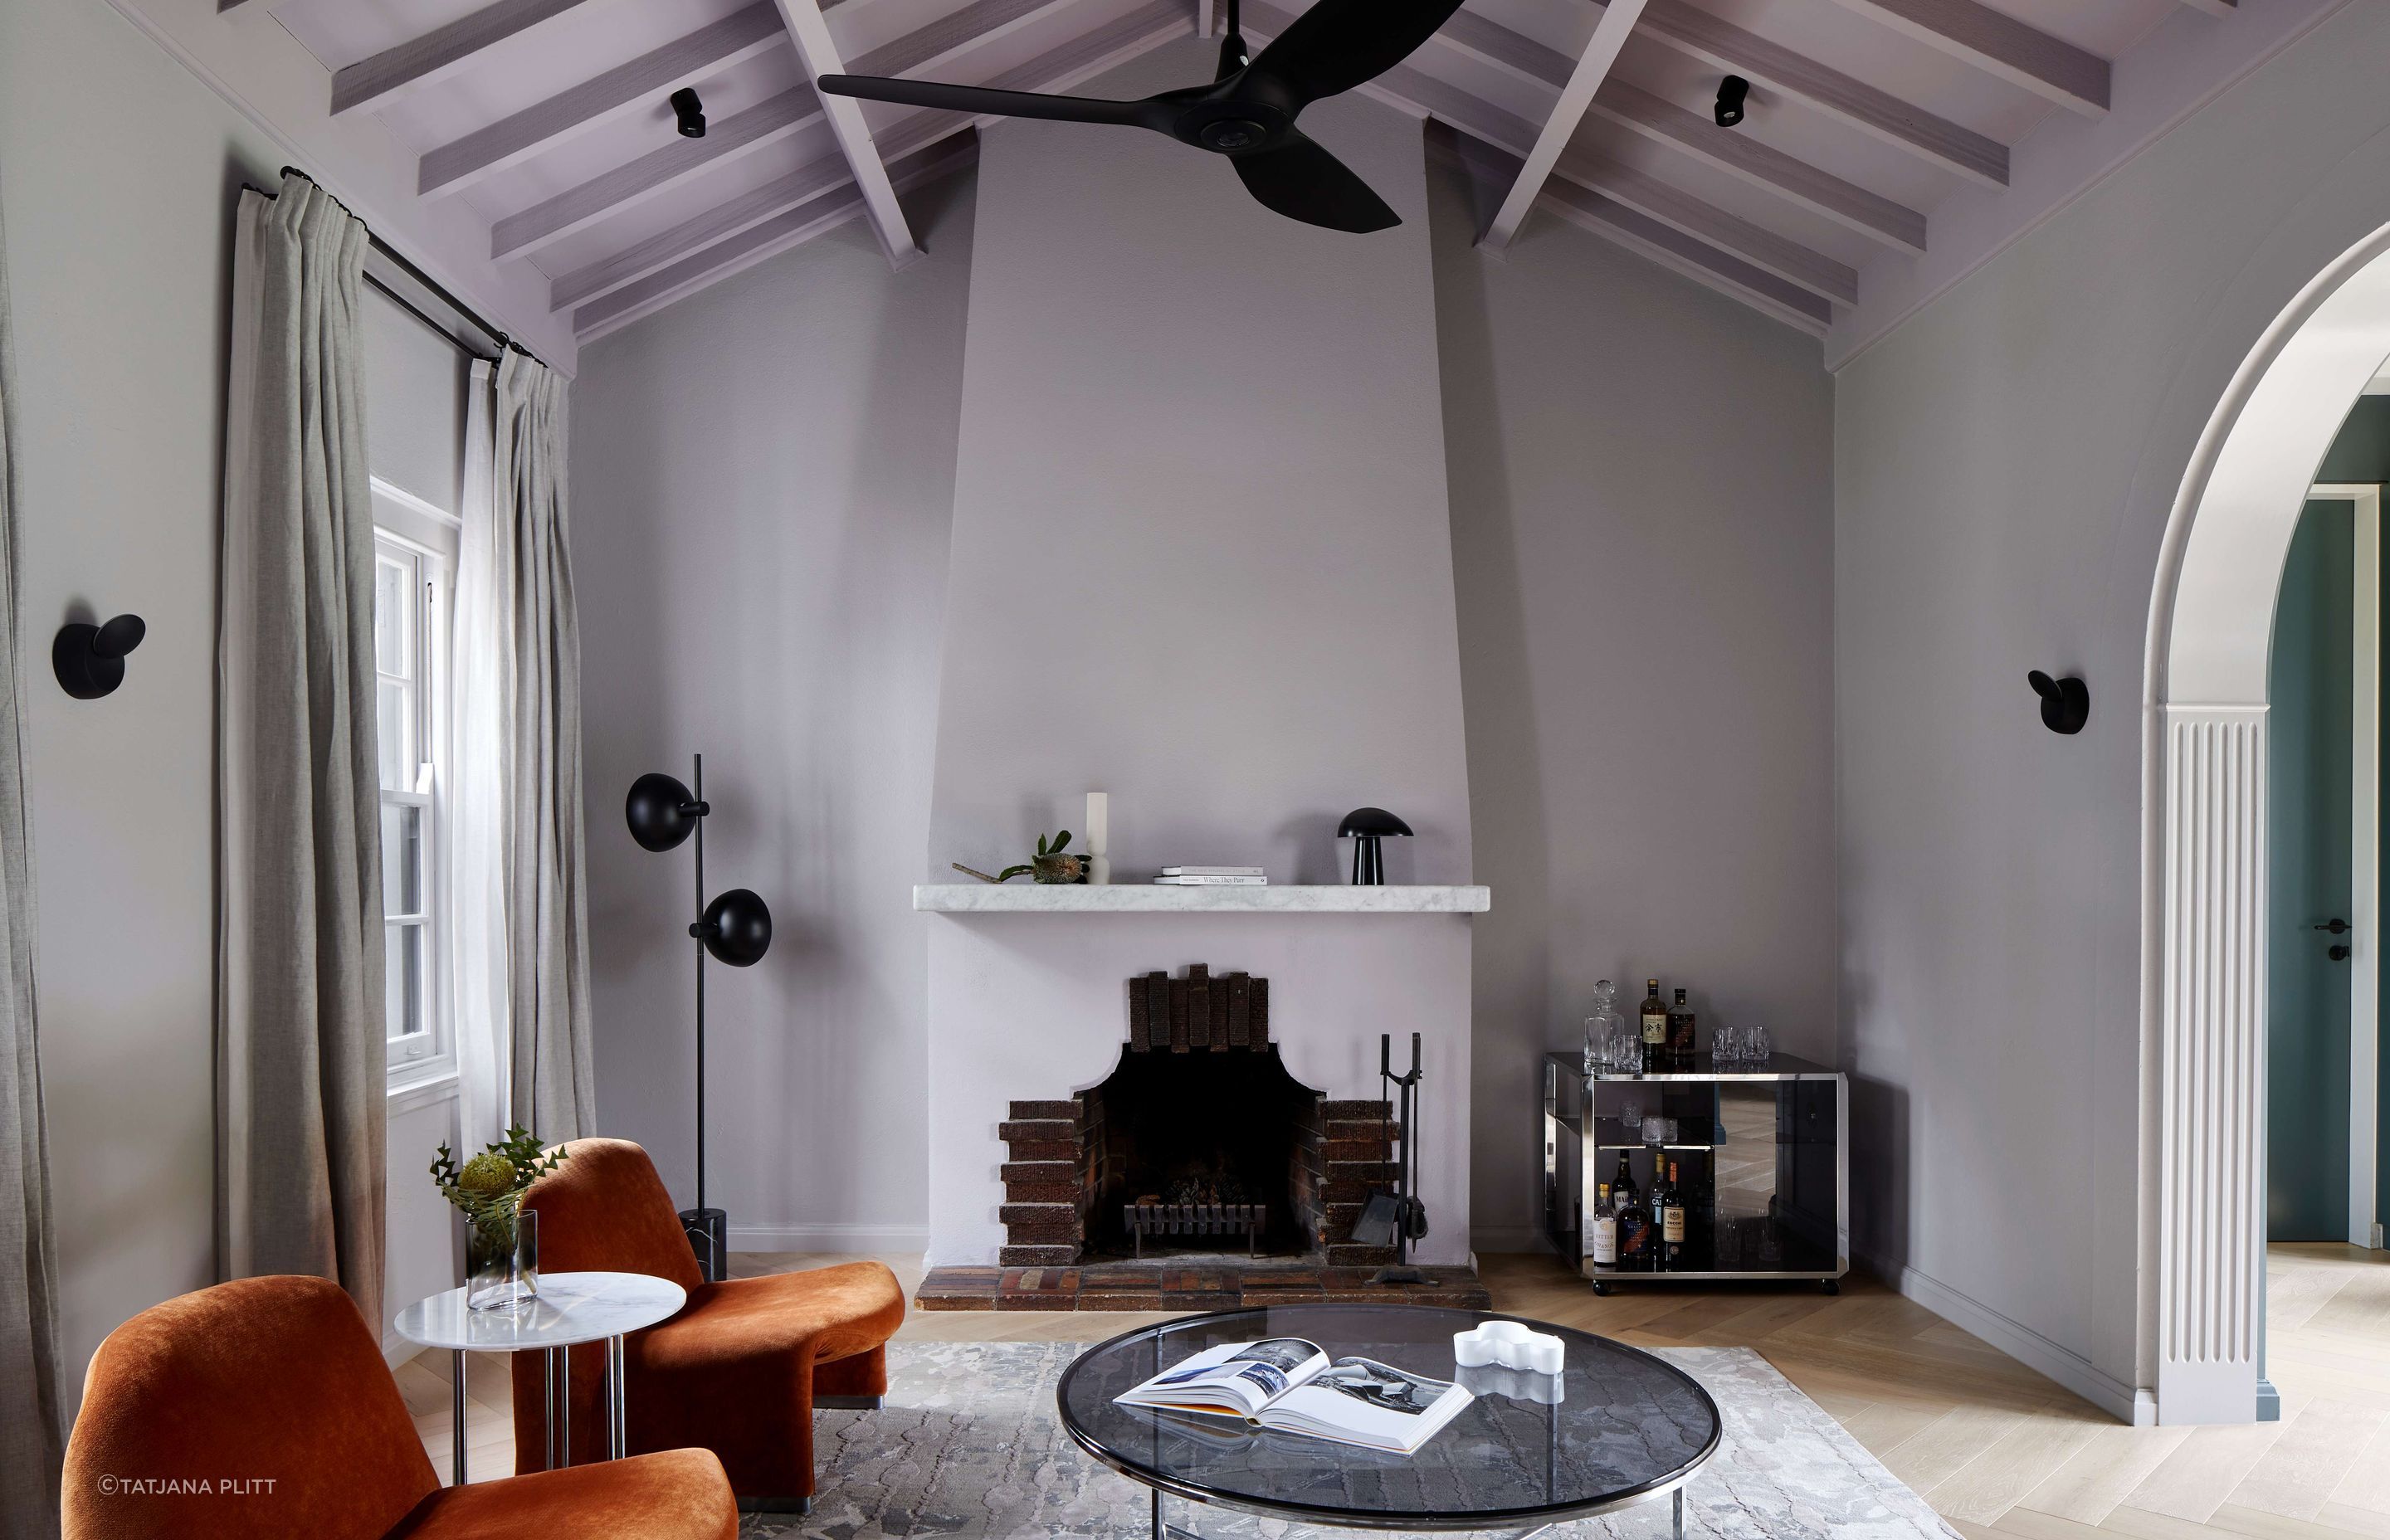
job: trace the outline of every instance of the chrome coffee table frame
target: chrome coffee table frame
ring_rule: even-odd
[[[1588,1501],[1446,1516],[1383,1513],[1270,1499],[1216,1490],[1194,1481],[1133,1464],[1080,1426],[1068,1406],[1073,1380],[1098,1355],[1185,1324],[1186,1318],[1118,1334],[1084,1351],[1065,1370],[1055,1392],[1060,1422],[1073,1443],[1097,1461],[1149,1489],[1150,1501],[1150,1540],[1204,1540],[1198,1533],[1165,1522],[1164,1496],[1209,1507],[1327,1528],[1394,1532],[1470,1533],[1526,1540],[1561,1523],[1619,1512],[1666,1498],[1670,1500],[1672,1540],[1684,1540],[1684,1485],[1717,1450],[1722,1438],[1722,1418],[1705,1388],[1665,1361],[1624,1343],[1613,1344],[1658,1363],[1685,1380],[1709,1412],[1712,1431],[1695,1457],[1663,1477]],[[1331,1306],[1341,1312],[1393,1311],[1449,1315],[1457,1331],[1485,1320],[1509,1318],[1495,1314],[1434,1306],[1388,1304]],[[1271,1307],[1214,1313],[1211,1320],[1240,1315],[1264,1316]],[[1550,1423],[1553,1458],[1557,1459],[1558,1417]],[[1334,1344],[1320,1344],[1332,1354]]]

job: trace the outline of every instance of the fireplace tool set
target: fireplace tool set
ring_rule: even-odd
[[[1422,1077],[1420,1033],[1412,1033],[1410,1068],[1400,1075],[1392,1071],[1392,1034],[1381,1034],[1381,1105],[1391,1107],[1399,1092],[1400,1144],[1396,1147],[1395,1179],[1392,1191],[1378,1187],[1370,1191],[1351,1234],[1354,1243],[1374,1246],[1394,1245],[1395,1263],[1378,1270],[1369,1282],[1383,1285],[1419,1284],[1427,1281],[1423,1272],[1409,1263],[1410,1243],[1428,1235],[1425,1207],[1416,1194],[1416,1090]]]

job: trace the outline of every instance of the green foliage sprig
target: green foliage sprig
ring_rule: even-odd
[[[518,1125],[509,1129],[504,1140],[490,1145],[459,1166],[444,1141],[429,1170],[444,1197],[481,1229],[509,1228],[524,1192],[535,1179],[559,1167],[568,1153],[562,1147],[549,1149],[537,1137]]]
[[[1042,835],[1037,838],[1036,856],[1040,858],[1062,854],[1073,837],[1072,832],[1064,829],[1053,836],[1049,844],[1048,838]],[[996,879],[1000,882],[1006,881],[1018,875],[1034,874],[1036,868],[1034,863],[1015,865],[1005,868]]]

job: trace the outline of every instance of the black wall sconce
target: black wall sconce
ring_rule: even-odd
[[[675,115],[678,135],[685,137],[699,138],[705,136],[707,126],[699,95],[693,87],[682,87],[670,95],[669,104]]]
[[[750,967],[765,956],[772,937],[771,915],[763,898],[749,889],[727,890],[709,902],[705,897],[703,822],[711,809],[702,797],[702,755],[694,760],[695,791],[666,773],[644,774],[634,782],[626,798],[625,817],[632,837],[642,848],[658,853],[671,851],[696,835],[696,918],[687,932],[700,943],[696,963],[696,1103],[697,1205],[678,1214],[707,1281],[718,1281],[726,1276],[726,1213],[705,1203],[705,958],[708,954],[728,966]]]
[[[122,684],[125,672],[124,657],[140,644],[146,634],[146,624],[137,615],[122,614],[101,624],[71,622],[61,627],[53,643],[53,670],[60,685],[70,696],[79,699],[99,699],[111,693]]]
[[[2081,678],[2072,675],[2054,679],[2048,674],[2036,670],[2028,673],[2028,682],[2040,699],[2040,713],[2044,725],[2056,734],[2070,735],[2079,733],[2088,720],[2088,687]]]
[[[1746,78],[1730,74],[1724,77],[1719,85],[1714,113],[1716,125],[1730,129],[1744,121],[1750,84]]]

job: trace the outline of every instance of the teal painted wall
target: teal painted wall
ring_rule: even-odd
[[[2349,1184],[2349,964],[2327,954],[2336,938],[2316,928],[2350,913],[2352,853],[2350,749],[2355,550],[2353,506],[2345,500],[2309,502],[2287,554],[2277,605],[2268,680],[2269,918],[2268,1128],[2268,1237],[2281,1242],[2345,1238]]]
[[[2390,482],[2390,396],[2368,396],[2361,399],[2326,455],[2315,480],[2325,482]],[[2377,1116],[2383,1120],[2377,1137],[2376,1221],[2390,1224],[2390,1024],[2379,1020],[2374,1024],[2379,1036]],[[2382,821],[2385,842],[2383,856],[2384,873],[2390,873],[2390,809]],[[2390,712],[2383,712],[2384,765],[2390,767]],[[2384,542],[2385,551],[2390,551],[2390,541]]]

